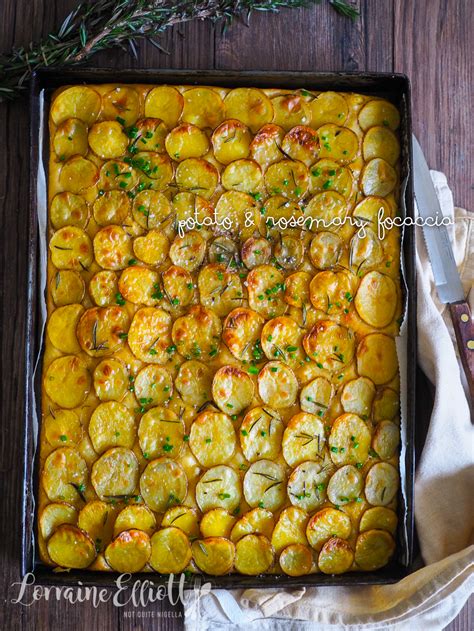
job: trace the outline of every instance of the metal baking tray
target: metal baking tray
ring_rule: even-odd
[[[26,386],[24,412],[23,474],[24,486],[21,500],[22,518],[22,545],[21,568],[22,575],[33,571],[37,584],[74,585],[79,580],[85,585],[114,586],[118,575],[112,572],[72,571],[56,574],[38,558],[35,545],[36,521],[34,502],[39,483],[39,458],[34,431],[35,402],[40,401],[41,387],[40,368],[35,374],[34,370],[41,347],[41,319],[39,309],[39,233],[37,217],[37,180],[38,166],[42,160],[47,173],[48,159],[48,125],[44,124],[43,155],[40,155],[40,119],[43,108],[46,122],[52,92],[60,86],[73,84],[128,83],[211,85],[226,87],[246,87],[325,90],[356,92],[383,97],[394,103],[400,110],[401,180],[405,185],[403,193],[407,216],[414,218],[411,134],[412,136],[410,85],[408,78],[403,74],[344,72],[319,73],[307,72],[168,70],[123,70],[103,69],[41,69],[33,74],[30,91],[30,159],[29,252],[27,287],[27,311],[25,357],[26,371]],[[267,574],[255,577],[247,577],[236,574],[218,577],[200,574],[202,581],[209,581],[213,587],[225,588],[318,586],[331,585],[343,586],[394,583],[410,573],[413,556],[414,527],[413,498],[415,451],[415,428],[416,330],[416,291],[414,226],[405,226],[402,249],[407,290],[405,294],[408,323],[407,358],[407,428],[405,457],[399,461],[406,475],[406,494],[398,497],[400,518],[396,538],[397,547],[394,559],[386,567],[374,572],[352,572],[336,576],[313,574],[300,577]],[[151,573],[134,574],[134,579],[147,579],[158,585],[168,582],[168,576]],[[193,587],[193,577],[185,581],[185,587]],[[38,408],[37,417],[42,417]]]

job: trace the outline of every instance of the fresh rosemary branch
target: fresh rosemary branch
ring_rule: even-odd
[[[81,63],[99,51],[114,47],[119,47],[137,57],[137,39],[146,38],[161,51],[166,52],[155,39],[172,26],[195,20],[230,23],[233,18],[243,15],[248,17],[252,11],[277,12],[284,8],[298,8],[319,4],[320,0],[109,0],[87,0],[77,6],[66,18],[57,32],[51,33],[39,42],[25,47],[15,48],[8,54],[0,55],[0,101],[15,98],[23,92],[33,71],[40,67],[67,66]],[[358,15],[358,11],[344,0],[329,0],[332,7],[343,16],[354,18]]]

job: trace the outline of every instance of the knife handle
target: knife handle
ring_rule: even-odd
[[[466,301],[457,302],[449,304],[450,311],[455,333],[460,356],[466,377],[470,393],[472,403],[474,400],[474,325],[469,305]]]

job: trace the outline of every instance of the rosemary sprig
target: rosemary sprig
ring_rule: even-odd
[[[111,48],[119,47],[137,57],[137,41],[146,38],[161,51],[166,52],[156,39],[171,27],[195,20],[209,20],[215,23],[222,22],[226,26],[236,17],[242,16],[247,19],[252,11],[278,12],[282,9],[307,7],[318,4],[321,0],[202,0],[197,2],[193,0],[86,0],[78,5],[66,18],[58,30],[49,34],[38,42],[15,48],[9,53],[0,55],[0,101],[14,99],[24,92],[32,72],[41,67],[70,66],[84,62],[97,52]],[[358,14],[357,10],[345,0],[329,0],[330,5],[339,13],[354,20]]]

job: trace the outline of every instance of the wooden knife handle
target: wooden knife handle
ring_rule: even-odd
[[[460,356],[466,377],[471,397],[471,404],[474,400],[474,325],[469,305],[466,301],[460,301],[449,305],[451,315],[457,342]]]

